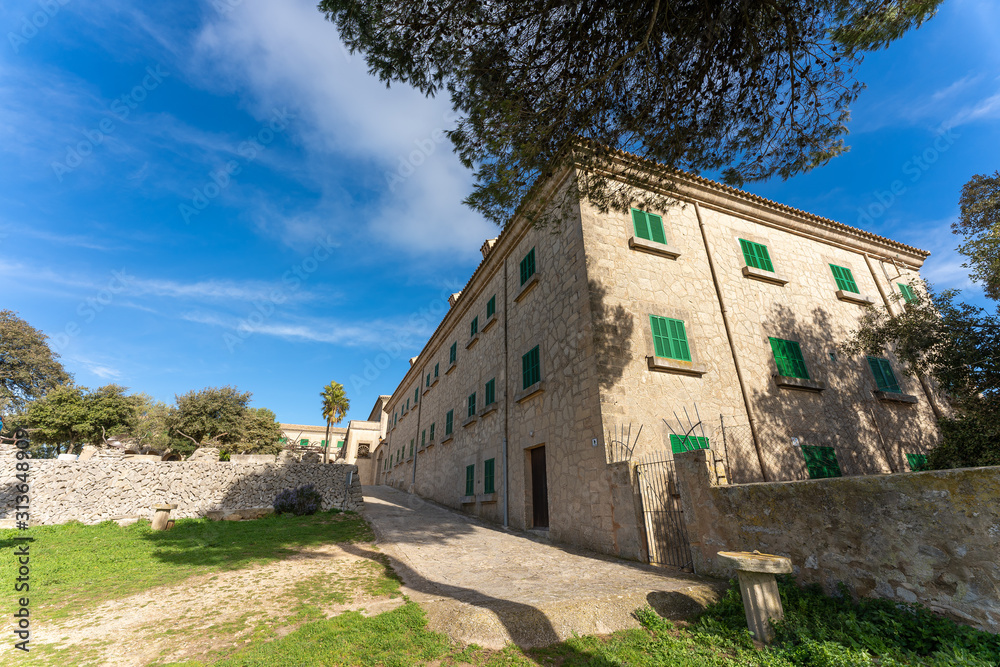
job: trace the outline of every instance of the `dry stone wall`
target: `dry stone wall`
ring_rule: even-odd
[[[151,517],[154,504],[175,503],[179,506],[171,515],[176,518],[201,517],[214,510],[234,510],[271,505],[279,491],[311,483],[323,495],[322,509],[361,510],[363,503],[360,479],[355,465],[306,463],[240,463],[209,461],[164,462],[158,461],[123,461],[95,459],[87,462],[44,460],[31,460],[30,481],[30,521],[34,525],[79,521],[88,524],[128,517]],[[13,518],[16,483],[14,458],[4,458],[0,481],[0,518]]]

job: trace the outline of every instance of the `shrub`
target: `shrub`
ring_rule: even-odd
[[[315,489],[313,484],[307,484],[294,489],[287,489],[279,492],[274,501],[275,514],[290,513],[298,516],[315,514],[319,510],[322,503],[322,495]]]

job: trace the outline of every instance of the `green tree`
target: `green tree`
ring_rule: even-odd
[[[114,384],[110,384],[93,391],[85,391],[83,398],[87,426],[83,435],[87,444],[106,446],[112,436],[128,439],[135,428],[142,399],[136,396],[126,394],[127,388]]]
[[[466,203],[503,225],[537,181],[574,162],[595,168],[572,195],[585,196],[601,208],[628,208],[632,195],[594,174],[622,149],[680,170],[722,171],[726,181],[736,185],[777,175],[785,178],[808,170],[843,152],[849,108],[864,86],[853,77],[865,53],[883,47],[933,15],[941,0],[798,0],[714,2],[650,0],[513,0],[485,3],[475,0],[441,3],[382,0],[320,0],[319,9],[334,23],[351,52],[363,52],[371,72],[383,81],[407,83],[429,96],[447,91],[457,115],[457,127],[448,134],[464,165],[475,170],[476,184]]]
[[[971,277],[983,285],[987,296],[994,300],[1000,300],[1000,170],[991,175],[974,175],[963,187],[960,198],[960,218],[953,226],[953,231],[963,237],[963,242],[958,249],[970,259],[964,266],[971,269]]]
[[[326,441],[327,445],[324,451],[324,462],[329,462],[329,452],[332,446],[330,431],[332,424],[339,424],[344,418],[350,406],[344,386],[332,380],[323,390],[320,395],[322,400],[322,414],[326,421]]]
[[[214,446],[228,452],[245,438],[246,414],[251,396],[251,392],[239,392],[234,386],[211,387],[198,391],[190,391],[182,395],[175,396],[176,405],[169,412],[166,418],[166,424],[170,434],[172,448],[181,452],[190,452],[201,446]]]
[[[0,416],[13,412],[23,411],[29,401],[40,398],[56,386],[70,381],[70,377],[59,361],[59,356],[49,348],[45,335],[9,310],[1,310],[0,315]]]
[[[24,420],[29,429],[34,453],[40,458],[54,457],[62,453],[71,453],[78,447],[85,443],[87,436],[92,431],[85,398],[86,388],[70,384],[61,384],[49,390],[44,397],[32,401],[28,406]]]
[[[151,450],[164,452],[170,449],[171,440],[166,422],[170,409],[168,405],[161,401],[157,401],[148,395],[141,393],[135,395],[138,405],[135,418],[128,431],[127,437],[135,443],[142,451]]]
[[[246,422],[244,440],[238,445],[242,453],[275,454],[281,451],[282,447],[279,441],[282,436],[281,428],[274,412],[266,408],[248,408],[246,415]]]

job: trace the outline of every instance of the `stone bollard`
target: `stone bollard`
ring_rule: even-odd
[[[177,508],[177,504],[159,504],[154,506],[155,513],[152,522],[151,530],[158,531],[167,530],[170,514],[172,510]]]
[[[768,643],[772,641],[774,635],[770,620],[783,620],[783,610],[774,574],[792,573],[792,567],[790,558],[755,552],[718,552],[719,564],[734,567],[737,571],[748,627],[756,639]]]

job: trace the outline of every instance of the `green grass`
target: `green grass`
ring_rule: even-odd
[[[0,530],[0,589],[12,591],[16,572],[13,536],[27,534],[35,538],[31,545],[31,590],[32,612],[42,618],[55,618],[79,611],[88,605],[119,598],[161,585],[176,583],[194,575],[239,569],[288,557],[304,547],[337,542],[372,541],[374,537],[369,527],[358,514],[332,511],[299,517],[286,514],[246,522],[212,521],[204,519],[180,519],[170,531],[154,532],[146,520],[123,528],[110,521],[96,525],[68,524],[33,528],[28,531]],[[5,612],[13,605],[13,595],[3,601]]]

